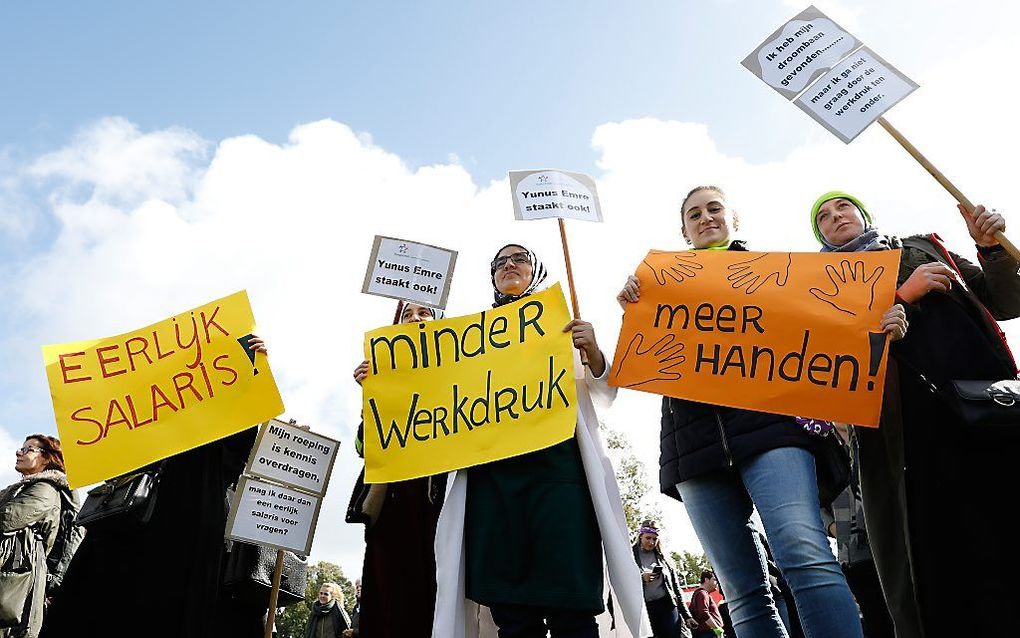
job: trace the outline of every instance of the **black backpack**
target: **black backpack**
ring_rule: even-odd
[[[58,531],[52,548],[47,556],[47,577],[46,592],[47,596],[51,596],[59,589],[67,569],[85,534],[85,528],[76,523],[79,506],[71,491],[67,488],[53,483],[61,497],[61,506]]]

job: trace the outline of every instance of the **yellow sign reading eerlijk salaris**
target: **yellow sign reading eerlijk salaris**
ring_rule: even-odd
[[[56,420],[72,488],[110,479],[175,454],[230,435],[283,413],[284,409],[271,369],[263,356],[251,357],[245,345],[256,325],[246,292],[241,291],[133,332],[95,340],[43,346],[43,352]]]
[[[554,446],[572,436],[576,425],[576,394],[571,337],[562,331],[570,319],[559,284],[547,290],[498,308],[471,315],[439,321],[390,326],[366,333],[364,347],[371,367],[363,385],[365,431],[366,482],[375,483],[405,480],[465,468]]]

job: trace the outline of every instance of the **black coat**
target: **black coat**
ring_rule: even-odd
[[[974,565],[995,565],[1005,560],[1002,551],[1015,535],[1009,525],[988,524],[990,513],[1002,509],[1016,483],[1016,451],[1020,445],[1020,422],[1010,427],[987,427],[963,421],[952,405],[953,380],[998,380],[1016,378],[1016,367],[996,321],[1020,317],[1020,265],[1003,250],[979,252],[980,267],[945,249],[935,235],[904,238],[898,282],[902,284],[921,264],[939,261],[957,268],[966,286],[954,282],[948,293],[932,292],[906,307],[909,326],[905,338],[891,345],[880,429],[860,428],[861,478],[869,539],[882,583],[897,594],[888,603],[897,624],[922,625],[928,633],[937,632],[945,625],[945,562],[947,539],[968,548],[968,560]],[[992,570],[982,582],[987,591],[1006,591],[1015,586],[1011,570]],[[1009,609],[990,609],[985,620],[990,627],[1008,622]]]
[[[818,444],[817,437],[809,434],[791,417],[787,416],[707,404],[663,396],[660,437],[660,488],[663,493],[679,500],[678,483],[706,473],[734,467],[752,457],[773,449],[785,447],[799,447],[814,451]]]
[[[224,533],[228,510],[225,490],[239,478],[258,431],[253,428],[168,458],[162,473],[151,522],[139,530],[106,530],[89,532],[72,560],[62,586],[44,622],[43,638],[62,638],[66,636],[123,636],[144,635],[156,638],[203,637],[235,635],[230,627],[223,631],[219,617],[224,611],[220,598],[221,566],[224,555]],[[115,610],[115,613],[97,613],[97,610]]]
[[[677,608],[681,619],[681,623],[692,618],[682,596],[683,592],[681,583],[677,578],[676,572],[672,561],[667,558],[660,549],[655,549],[660,563],[664,566],[664,583],[672,601]],[[636,564],[641,568],[640,551],[640,541],[632,546],[632,552]]]
[[[350,628],[348,624],[348,620],[341,608],[339,601],[335,601],[335,603],[328,613],[332,618],[335,631],[335,638],[342,638],[343,631]],[[325,617],[315,614],[314,607],[308,618],[305,633],[305,638],[312,638],[315,634],[318,623]]]
[[[915,304],[906,304],[909,328],[905,338],[891,345],[890,353],[901,365],[901,374],[920,373],[941,389],[954,379],[1000,379],[1015,378],[1017,369],[1002,332],[996,321],[1020,317],[1020,279],[1017,275],[1017,262],[1002,250],[982,259],[982,268],[945,249],[936,235],[919,235],[904,239],[898,282],[902,284],[919,265],[938,260],[960,271],[966,286],[954,284],[948,294],[930,293]]]

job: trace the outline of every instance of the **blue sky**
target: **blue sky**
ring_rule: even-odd
[[[890,233],[937,231],[963,254],[974,254],[949,197],[880,130],[869,130],[847,147],[739,66],[742,58],[807,2],[695,2],[339,3],[201,2],[3,3],[0,7],[0,293],[0,457],[27,433],[55,429],[39,346],[124,332],[243,288],[248,288],[290,416],[349,443],[361,395],[350,379],[364,331],[387,321],[390,303],[358,294],[372,234],[388,234],[460,250],[450,314],[473,312],[490,300],[485,265],[503,238],[527,242],[547,258],[553,281],[562,277],[556,232],[548,223],[513,223],[505,172],[515,168],[557,167],[595,174],[607,222],[570,225],[582,312],[595,323],[604,350],[612,350],[620,320],[614,293],[648,248],[678,248],[676,208],[685,190],[702,181],[726,186],[742,214],[741,233],[756,246],[815,250],[804,212],[817,194],[839,186],[859,193]],[[889,115],[971,197],[1008,211],[1020,208],[1013,184],[1020,136],[1009,78],[1015,76],[1017,5],[992,0],[909,2],[824,0],[816,5],[922,86]],[[358,529],[338,524],[359,461],[343,446],[324,514],[332,523],[315,550],[354,573],[361,559]],[[653,397],[624,392],[604,420],[627,433],[653,479],[657,468],[657,408]],[[678,547],[698,547],[680,506],[658,500]],[[13,477],[0,462],[0,480]]]
[[[294,125],[329,117],[346,123],[415,164],[442,162],[453,152],[480,181],[503,177],[507,168],[547,164],[592,170],[596,157],[588,145],[591,132],[599,123],[643,116],[713,123],[721,145],[760,158],[781,154],[789,137],[783,126],[801,121],[776,98],[763,103],[781,113],[775,127],[761,128],[748,119],[745,104],[761,101],[762,90],[735,61],[792,12],[777,3],[656,2],[640,4],[601,2],[430,3],[270,2],[185,2],[21,3],[5,5],[0,26],[1,69],[8,98],[0,109],[0,139],[28,154],[61,144],[84,122],[111,114],[122,115],[146,130],[181,124],[212,140],[250,132],[271,141],[282,141]]]

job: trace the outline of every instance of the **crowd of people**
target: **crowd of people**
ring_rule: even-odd
[[[742,638],[933,637],[963,633],[978,635],[996,627],[997,613],[985,607],[950,622],[946,600],[962,604],[959,591],[946,598],[946,543],[966,549],[967,561],[1004,600],[1017,589],[1001,565],[1010,529],[1001,519],[1001,489],[1012,481],[1010,457],[1020,436],[1016,421],[985,418],[981,408],[964,409],[968,384],[1016,380],[1017,368],[997,321],[1020,316],[1018,263],[995,238],[1006,226],[1001,214],[983,207],[959,211],[979,254],[977,265],[948,250],[934,233],[901,239],[883,234],[860,198],[836,190],[817,198],[804,231],[813,233],[824,253],[902,249],[895,302],[873,329],[888,333],[891,344],[879,429],[661,397],[659,488],[683,505],[711,564],[687,605],[675,566],[661,547],[656,521],[628,530],[614,470],[600,436],[595,404],[609,404],[617,391],[606,382],[611,365],[590,323],[576,319],[563,326],[576,348],[577,407],[575,436],[553,447],[451,473],[385,485],[356,483],[346,521],[365,526],[365,554],[356,621],[347,615],[334,582],[322,585],[304,636],[420,637],[593,638],[600,634],[596,617],[608,608],[618,634],[635,638],[733,635]],[[251,429],[161,462],[159,500],[145,525],[89,530],[81,544],[61,541],[75,501],[67,485],[59,440],[41,434],[29,436],[15,457],[21,480],[0,493],[0,622],[3,636],[260,636],[266,601],[226,604],[220,572],[224,559],[225,493],[237,479],[255,437]],[[748,244],[735,238],[739,218],[719,186],[697,186],[681,202],[682,237],[695,250],[748,251]],[[512,303],[540,290],[548,273],[538,256],[522,244],[510,243],[497,250],[489,266],[494,308]],[[850,472],[836,490],[819,484],[834,436],[848,452]],[[394,324],[440,319],[441,310],[401,302]],[[616,299],[624,309],[641,298],[640,280],[628,276]],[[358,384],[371,372],[365,361],[353,371]],[[251,346],[265,352],[265,344],[256,337]]]

